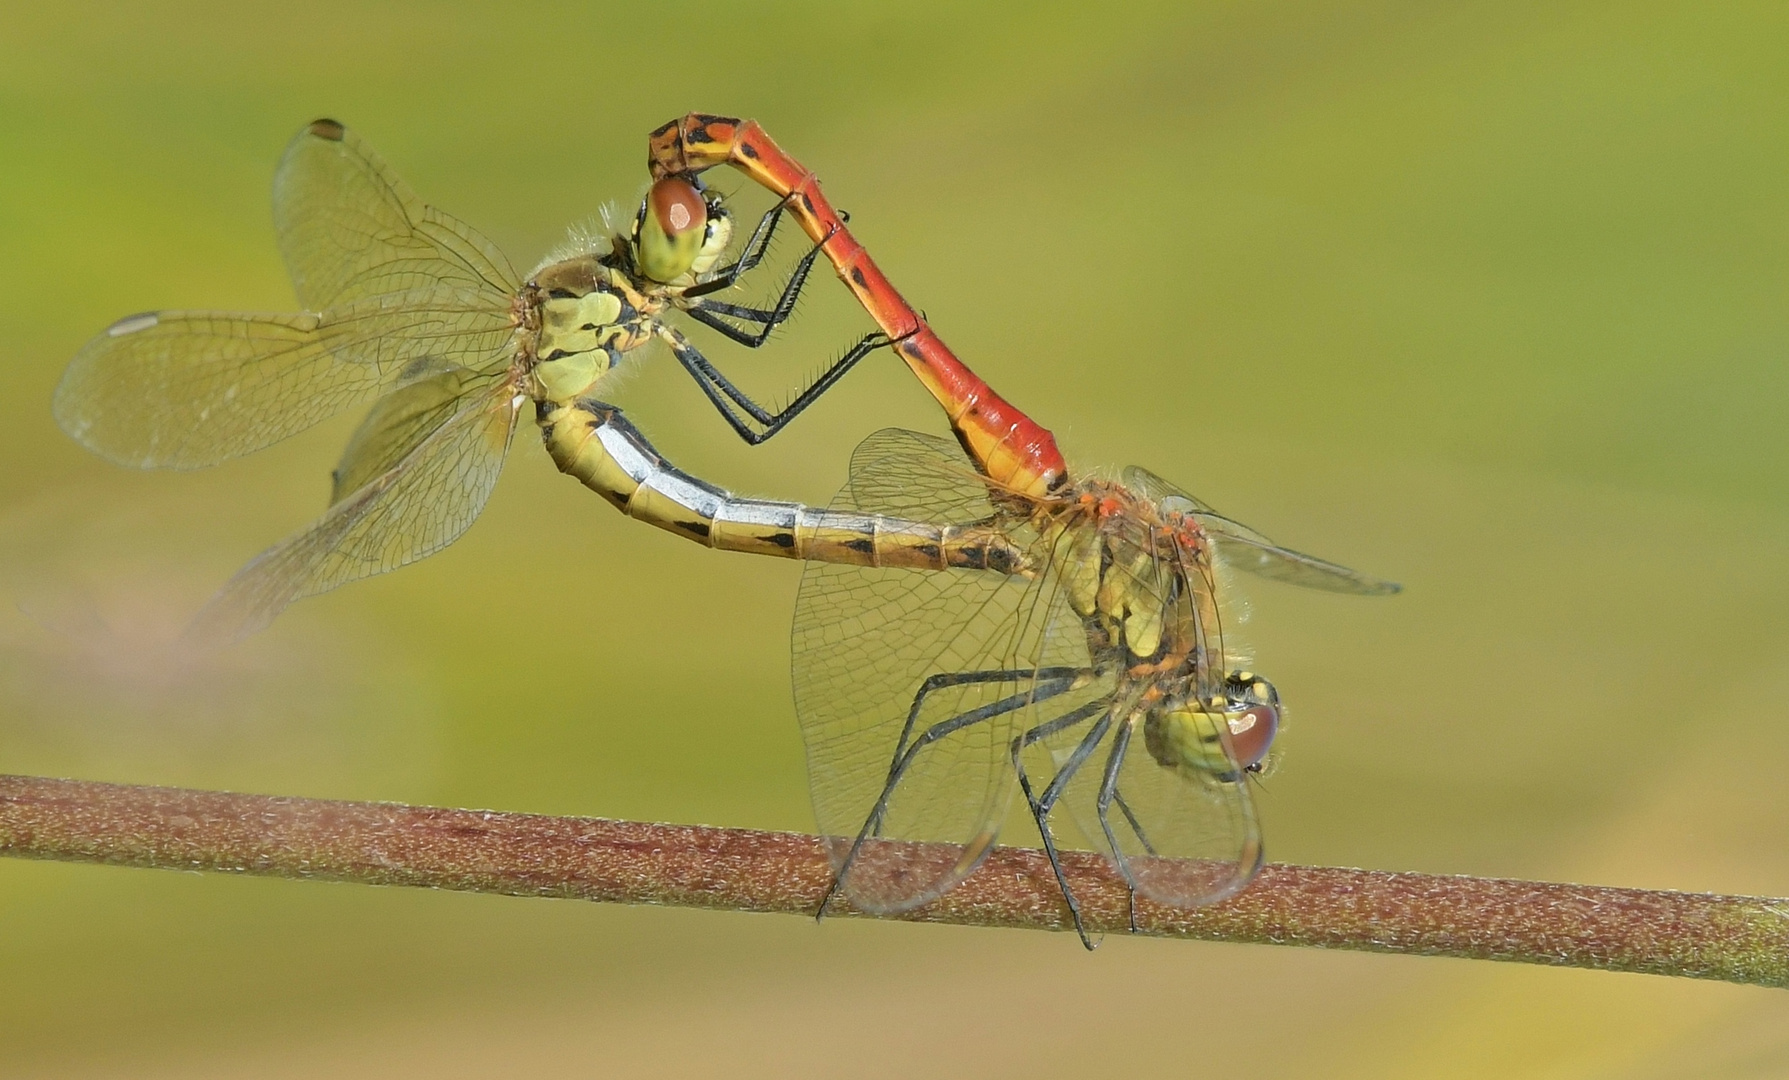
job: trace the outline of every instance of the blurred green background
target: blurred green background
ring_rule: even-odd
[[[801,830],[809,827],[801,749],[789,702],[786,632],[798,568],[702,550],[625,520],[555,470],[525,431],[489,510],[462,543],[423,564],[298,605],[261,637],[202,666],[169,660],[177,628],[244,559],[314,517],[352,416],[239,463],[195,475],[129,473],[84,454],[53,427],[48,398],[66,358],[116,316],[159,307],[289,308],[267,210],[271,171],[288,137],[319,114],[352,123],[424,197],[485,230],[525,268],[604,204],[638,198],[647,130],[692,108],[754,116],[823,178],[890,274],[976,369],[1052,429],[1083,469],[1141,462],[1289,544],[1407,583],[1383,603],[1254,586],[1250,640],[1292,706],[1283,764],[1261,796],[1273,859],[1789,895],[1789,435],[1789,11],[1777,4],[1495,2],[957,6],[721,5],[24,5],[0,15],[0,771]],[[1077,1076],[1199,1071],[1257,1076],[1763,1077],[1789,1072],[1789,1000],[1776,991],[1478,963],[1117,939],[1088,956],[1067,936],[653,910],[0,861],[0,1074],[23,1077],[640,1075]],[[662,354],[615,397],[675,462],[742,491],[824,502],[862,435],[889,423],[943,431],[938,413],[899,364],[873,361],[767,448],[745,451]],[[774,350],[712,354],[774,398],[866,327],[829,281]],[[541,617],[555,593],[586,614],[575,622]]]

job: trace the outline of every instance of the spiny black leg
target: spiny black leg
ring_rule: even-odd
[[[741,256],[735,263],[718,271],[713,278],[683,291],[685,297],[697,297],[728,288],[736,284],[739,277],[755,268],[767,253],[776,228],[789,202],[784,198],[763,215],[742,249]]]
[[[773,308],[765,309],[693,298],[712,291],[704,285],[683,292],[684,301],[680,306],[693,318],[738,343],[754,349],[763,345],[774,329],[791,317],[816,259],[823,249],[824,242],[813,246],[798,262]],[[744,330],[724,321],[722,317],[761,324],[757,332]]]
[[[773,330],[792,316],[816,257],[822,251],[822,245],[815,245],[797,264],[773,308],[765,309],[732,304],[719,301],[690,300],[681,306],[691,317],[741,345],[756,349],[766,342]],[[757,332],[745,330],[726,322],[726,318],[761,324]]]
[[[747,348],[758,348],[766,342],[773,330],[791,317],[804,287],[815,257],[821,249],[817,246],[798,262],[775,305],[768,309],[708,300],[692,300],[681,306],[692,318]],[[761,324],[757,331],[741,329],[724,320]]]
[[[1063,679],[1072,680],[1091,673],[1091,669],[1060,666],[1056,667],[937,673],[928,677],[917,691],[891,759],[890,774],[891,779],[908,745],[908,741],[928,696],[936,691],[955,686],[990,683],[1031,681],[1052,684]],[[1061,692],[1052,690],[1043,700],[1056,696]],[[880,821],[871,834],[880,835]]]
[[[700,312],[704,322],[714,326],[703,316],[716,315],[748,322],[763,323],[775,321],[776,315],[774,309],[763,309],[725,303],[717,301],[704,301],[699,305],[689,309],[690,313]]]
[[[671,339],[673,352],[728,421],[748,444],[755,445],[767,440],[846,374],[851,367],[874,350],[892,344],[891,340],[879,332],[866,335],[779,413],[772,413],[754,401],[718,370],[688,341],[668,328],[662,328]],[[717,395],[724,395],[749,417],[765,427],[763,432],[755,432]]]
[[[1096,947],[1086,931],[1079,904],[1063,870],[1047,818],[1051,810],[1075,774],[1091,755],[1112,724],[1109,711],[1104,713],[1057,771],[1041,796],[1030,798],[1029,784],[1021,768],[1021,786],[1025,791],[1049,861],[1070,912],[1074,926],[1085,948],[1091,951]],[[1050,733],[1043,729],[1060,730],[1068,725],[1069,716],[1081,720],[1110,704],[1103,700],[1085,706],[1066,716],[1028,732],[1014,743],[1013,753],[1016,762],[1024,747]]]
[[[1028,773],[1024,765],[1022,754],[1032,744],[1087,720],[1109,704],[1110,700],[1108,696],[1082,706],[1062,716],[1030,729],[1014,739],[1011,748],[1011,759],[1023,793],[1035,817],[1038,811],[1038,803],[1031,786]]]
[[[816,913],[816,919],[823,917],[826,907],[840,889],[865,841],[880,824],[896,786],[921,751],[928,745],[967,727],[1065,693],[1074,686],[1074,679],[1063,679],[1034,687],[957,715],[930,726],[911,742],[896,758],[882,791],[836,873]]]
[[[894,761],[898,761],[906,746],[926,698],[936,691],[955,686],[995,682],[1018,682],[1030,679],[1040,683],[1071,679],[1090,673],[1090,669],[1063,666],[1057,667],[937,673],[927,678],[916,693],[895,750]]]
[[[826,906],[841,886],[863,843],[879,826],[895,787],[921,749],[926,745],[973,724],[1016,710],[1037,701],[1051,698],[1073,688],[1073,680],[1069,679],[1033,688],[974,709],[932,725],[902,751],[897,752],[883,789],[836,875],[816,914],[817,918],[823,916]],[[977,681],[972,676],[1000,674],[999,673],[961,673],[969,677],[962,682]],[[917,700],[909,721],[918,709]]]
[[[1022,758],[1023,751],[1036,742],[1083,722],[1105,707],[1111,700],[1108,696],[1082,706],[1062,716],[1029,729],[1014,739],[1010,749],[1013,763],[1029,805],[1035,810],[1036,806]]]
[[[1110,806],[1117,797],[1117,780],[1133,730],[1130,724],[1124,724],[1115,735],[1096,802],[1096,815],[1127,887],[1128,926],[1131,933],[1137,933],[1135,901],[1136,891],[1127,862],[1118,843],[1109,818]],[[1129,809],[1121,803],[1121,809],[1145,846],[1149,846]]]
[[[874,350],[893,344],[894,340],[879,332],[866,335],[778,413],[770,413],[733,384],[685,338],[673,328],[661,325],[659,331],[675,355],[736,433],[750,445],[759,445],[773,436],[833,386],[855,365]],[[764,428],[755,432],[748,423],[734,412],[733,404]]]
[[[1144,832],[1139,821],[1122,796],[1114,787],[1113,800],[1120,810],[1147,854],[1154,856],[1159,854],[1155,849]]]

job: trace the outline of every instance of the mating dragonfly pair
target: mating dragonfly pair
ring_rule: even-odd
[[[1398,587],[1281,547],[1141,468],[1117,480],[1071,477],[1051,435],[976,378],[889,283],[805,170],[752,123],[694,113],[654,131],[648,144],[652,183],[628,231],[575,241],[523,280],[484,236],[418,199],[352,131],[325,119],[302,130],[279,163],[273,193],[277,235],[303,311],[292,315],[169,310],[123,318],[76,355],[56,393],[55,414],[67,433],[110,460],[137,467],[197,468],[263,448],[356,404],[373,403],[335,468],[329,509],[312,527],[252,560],[199,614],[191,633],[220,644],[262,628],[292,601],[420,559],[454,541],[479,515],[502,467],[521,409],[531,404],[553,462],[629,515],[715,548],[806,560],[792,638],[796,696],[817,820],[835,869],[833,890],[867,911],[904,910],[935,898],[970,874],[992,848],[1016,789],[1026,800],[1082,941],[1090,940],[1057,855],[1059,803],[1087,843],[1102,850],[1134,892],[1168,905],[1199,906],[1235,894],[1261,866],[1263,844],[1248,782],[1268,757],[1283,709],[1270,682],[1231,665],[1240,648],[1226,637],[1224,567],[1329,591],[1385,595]],[[844,490],[829,509],[739,497],[675,469],[615,408],[596,397],[611,374],[650,341],[662,341],[746,443],[767,440],[877,349],[896,351],[945,410],[956,440],[885,428],[857,447]],[[746,395],[676,327],[675,312],[756,348],[788,317],[822,254],[879,326],[775,413]],[[774,303],[758,308],[716,299],[759,265],[784,217],[793,216],[812,242]],[[740,245],[725,201],[701,182],[703,171],[734,166],[779,199]]]

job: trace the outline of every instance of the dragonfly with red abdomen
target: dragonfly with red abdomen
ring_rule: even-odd
[[[709,395],[746,411],[726,417],[748,443],[769,438],[886,337],[869,334],[779,413],[760,408],[728,381],[667,318],[678,311],[755,347],[789,315],[819,248],[803,256],[778,302],[760,309],[712,299],[761,261],[780,214],[767,214],[731,265],[732,220],[722,200],[684,177],[654,182],[627,231],[611,236],[579,236],[523,280],[496,247],[471,227],[421,201],[357,135],[333,120],[318,120],[294,137],[274,174],[274,213],[279,243],[303,310],[285,315],[177,309],[136,315],[115,323],[76,354],[55,393],[54,414],[66,433],[109,460],[139,468],[197,468],[261,449],[359,403],[374,402],[334,469],[329,509],[312,527],[265,552],[231,579],[194,624],[204,639],[230,640],[262,627],[294,600],[415,561],[451,543],[477,518],[499,475],[520,409],[531,403],[554,462],[633,516],[719,549],[896,565],[1013,568],[1000,538],[938,522],[902,522],[732,496],[668,466],[616,409],[595,395],[647,341],[662,340]]]
[[[724,164],[735,168],[776,195],[820,247],[848,287],[880,327],[896,351],[943,408],[963,446],[989,477],[1024,494],[1042,497],[1067,481],[1067,469],[1051,433],[1006,401],[955,356],[924,319],[890,283],[822,192],[816,175],[783,152],[755,121],[694,113],[656,129],[649,139],[649,166],[655,181],[677,178],[697,179],[704,170]]]
[[[1023,552],[1028,574],[909,573],[894,569],[809,563],[803,573],[794,631],[796,703],[808,750],[811,792],[835,864],[835,887],[861,906],[891,911],[924,903],[961,881],[991,850],[1015,789],[1024,795],[1082,941],[1089,942],[1073,890],[1061,870],[1051,812],[1061,803],[1137,894],[1178,907],[1211,903],[1244,888],[1262,862],[1261,835],[1247,781],[1266,760],[1282,717],[1278,694],[1267,681],[1240,666],[1242,651],[1226,623],[1222,571],[1232,567],[1301,586],[1369,596],[1397,592],[1398,586],[1277,545],[1143,469],[1127,469],[1123,482],[1070,476],[1051,435],[972,374],[887,279],[824,196],[814,174],[783,152],[754,121],[692,113],[651,133],[649,161],[655,180],[698,177],[707,168],[727,164],[768,188],[797,219],[946,413],[973,470],[942,442],[909,432],[880,432],[859,448],[835,510],[983,522]]]
[[[71,435],[114,461],[145,467],[197,467],[266,446],[357,402],[375,402],[337,465],[330,508],[315,526],[257,558],[201,613],[200,630],[229,638],[261,626],[292,600],[413,561],[454,540],[476,517],[498,474],[520,409],[531,401],[554,463],[631,515],[708,546],[862,567],[804,583],[797,637],[798,692],[823,828],[854,812],[834,846],[839,882],[866,908],[911,906],[955,883],[990,848],[1015,775],[1050,845],[1049,810],[1065,798],[1141,892],[1170,902],[1199,903],[1240,886],[1259,858],[1259,835],[1242,776],[1264,756],[1279,722],[1278,699],[1266,681],[1227,669],[1213,536],[1232,554],[1253,542],[1264,570],[1366,592],[1378,586],[1341,568],[1287,552],[1141,475],[1125,485],[1069,484],[1048,434],[991,394],[916,318],[894,335],[871,335],[780,414],[753,405],[663,319],[669,311],[750,325],[735,337],[750,345],[786,315],[816,246],[775,308],[741,308],[708,299],[763,253],[756,240],[727,268],[724,206],[689,176],[659,176],[627,235],[582,240],[521,281],[495,247],[468,226],[420,202],[351,131],[321,120],[295,138],[275,178],[276,223],[304,312],[288,315],[173,311],[125,318],[77,355],[57,392],[56,415]],[[769,436],[865,354],[896,339],[948,408],[973,464],[920,435],[882,432],[861,446],[837,509],[737,497],[671,468],[598,392],[617,365],[652,338],[665,341],[699,383],[748,442]],[[877,726],[881,701],[904,685],[901,731]],[[1129,780],[1143,757],[1125,752],[1136,732],[1157,768]],[[815,240],[854,244],[836,214]],[[1109,780],[1087,789],[1096,750]],[[778,219],[773,211],[754,234],[767,240]],[[887,761],[865,771],[864,753]]]

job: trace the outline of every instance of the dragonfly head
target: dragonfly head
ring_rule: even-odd
[[[670,175],[655,182],[643,200],[635,222],[631,242],[636,268],[643,277],[660,284],[669,284],[694,271],[698,274],[718,260],[731,238],[731,219],[718,198],[708,197],[689,179]]]
[[[1203,701],[1193,700],[1152,713],[1145,722],[1145,742],[1152,757],[1164,767],[1197,771],[1223,782],[1238,782],[1244,773],[1259,772],[1267,758],[1283,717],[1277,693],[1272,684],[1252,672],[1236,671],[1227,676],[1219,694]]]

